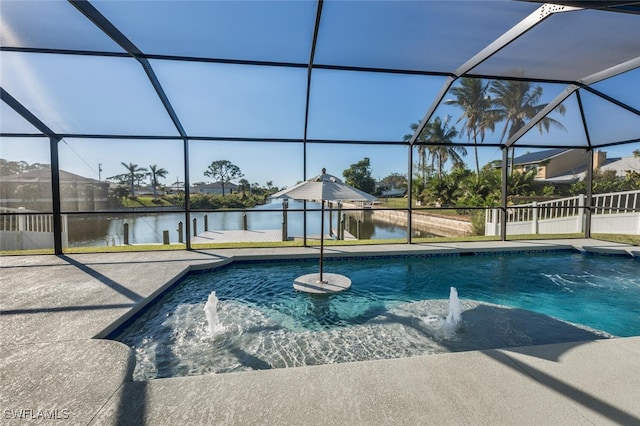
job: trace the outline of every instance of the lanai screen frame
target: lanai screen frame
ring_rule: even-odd
[[[186,249],[191,249],[190,226],[190,208],[189,141],[270,142],[302,143],[303,149],[302,164],[307,164],[307,147],[311,144],[335,143],[356,144],[389,144],[408,147],[407,170],[409,178],[413,175],[413,147],[419,144],[418,138],[451,87],[462,77],[495,80],[518,80],[566,85],[566,89],[524,127],[505,142],[493,145],[502,150],[502,164],[508,164],[509,149],[528,146],[515,143],[568,97],[574,94],[580,103],[580,91],[586,91],[608,101],[633,114],[640,116],[639,110],[592,87],[596,83],[631,70],[640,68],[640,56],[577,80],[567,79],[523,78],[508,75],[474,74],[474,69],[492,58],[513,42],[555,14],[578,11],[580,7],[607,9],[607,13],[627,13],[640,14],[640,5],[615,2],[560,2],[565,4],[542,4],[533,12],[456,69],[448,72],[408,69],[321,64],[316,62],[316,49],[319,35],[322,30],[322,16],[325,0],[315,2],[315,22],[308,60],[304,62],[286,62],[163,55],[148,54],[142,51],[89,1],[68,1],[74,7],[118,45],[122,52],[2,46],[1,52],[14,52],[109,57],[134,58],[142,68],[175,127],[178,136],[128,135],[57,133],[4,88],[0,88],[0,99],[38,130],[41,134],[13,133],[3,132],[0,137],[22,138],[49,137],[51,162],[52,208],[54,231],[54,253],[63,253],[61,220],[60,167],[58,145],[64,138],[149,140],[173,140],[182,142],[184,155],[185,207],[179,211],[185,214]],[[303,137],[289,139],[275,138],[212,136],[193,136],[186,131],[154,70],[151,61],[161,60],[234,64],[244,66],[261,66],[302,69],[307,73]],[[426,112],[410,140],[403,142],[395,142],[312,139],[308,137],[310,96],[314,70],[328,70],[446,77],[446,82]],[[592,146],[587,121],[582,113],[582,124],[585,131],[587,146],[570,146],[566,147],[586,149],[593,163],[593,149],[640,142],[640,137]],[[507,208],[507,167],[502,167],[502,193],[500,209],[504,218]],[[591,206],[592,168],[590,163],[587,168],[587,206]],[[412,230],[411,215],[413,207],[410,201],[407,207],[408,215],[407,243],[412,243]],[[590,237],[590,207],[585,207],[586,216],[585,237]],[[506,221],[501,220],[500,240],[507,240]],[[72,214],[98,214],[103,212],[80,211]],[[408,178],[408,194],[412,194],[412,179]],[[304,179],[308,178],[306,167],[303,167]],[[555,143],[554,147],[565,147]]]

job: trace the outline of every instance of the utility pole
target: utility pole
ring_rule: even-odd
[[[102,163],[99,163],[98,166],[99,179],[97,180],[101,181],[101,175],[102,169],[101,167]]]

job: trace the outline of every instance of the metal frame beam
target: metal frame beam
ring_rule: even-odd
[[[311,46],[307,68],[307,79],[306,88],[305,109],[303,133],[303,138],[302,142],[303,146],[303,180],[307,180],[307,149],[308,135],[309,113],[311,90],[313,68],[314,68],[315,53],[320,26],[323,7],[323,0],[318,0],[315,19],[313,36]],[[303,246],[307,247],[307,203],[305,199],[303,203]]]
[[[49,138],[51,170],[52,215],[53,221],[54,254],[59,255],[63,254],[62,239],[61,200],[60,187],[60,181],[58,147],[58,142],[63,139],[45,124],[5,90],[0,87],[0,99],[13,109],[33,126]]]
[[[601,81],[615,76],[640,67],[640,56],[614,66],[604,70],[598,72],[578,80],[578,83],[587,86],[594,84]]]
[[[547,3],[541,6],[495,40],[454,71],[455,76],[462,76],[485,61],[540,23],[548,17],[555,13],[579,10],[580,8],[565,6],[561,6]]]
[[[187,137],[186,133],[163,88],[153,70],[148,60],[139,48],[132,42],[92,5],[86,0],[68,0],[73,6],[99,28],[116,43],[140,63],[179,133],[183,138]]]
[[[585,227],[584,232],[585,238],[590,238],[591,234],[592,212],[591,208],[592,202],[593,172],[593,157],[594,153],[592,146],[588,124],[585,115],[579,90],[576,93],[576,97],[581,116],[581,119],[587,141],[589,155],[585,179],[587,183],[586,188],[586,197],[584,209],[585,209]]]
[[[0,86],[0,99],[4,102],[44,135],[48,137],[52,137],[61,140],[61,136],[57,134],[44,123],[3,88]]]
[[[544,4],[541,6],[495,40],[454,71],[454,75],[447,80],[436,98],[426,113],[424,117],[411,138],[410,144],[413,145],[426,126],[428,122],[455,80],[460,77],[464,76],[470,71],[485,61],[550,16],[555,13],[577,10],[581,9],[580,8],[550,4]]]

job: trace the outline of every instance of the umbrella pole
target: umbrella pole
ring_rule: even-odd
[[[321,284],[323,281],[323,262],[324,240],[324,200],[322,200],[321,215],[321,231],[320,252],[320,269],[319,280]]]

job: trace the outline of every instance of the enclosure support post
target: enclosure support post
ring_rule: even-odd
[[[55,137],[50,137],[51,178],[52,201],[53,215],[53,226],[54,252],[57,256],[63,253],[62,246],[62,236],[61,203],[60,180],[58,145],[59,139]]]
[[[283,214],[282,231],[282,241],[288,241],[288,217],[287,213],[288,205],[288,200],[284,199],[282,203]]]
[[[322,205],[321,210],[321,227],[320,234],[321,232],[320,238],[321,236],[320,245],[320,267],[319,280],[321,284],[323,281],[323,264],[324,242],[324,200],[321,200]]]
[[[342,202],[338,200],[337,206],[338,210],[337,215],[337,228],[338,226],[337,233],[337,239],[339,240],[343,240],[344,238],[344,233],[343,222],[341,221],[342,213],[341,215]]]
[[[591,208],[593,200],[592,196],[593,180],[593,154],[595,153],[591,150],[589,153],[586,174],[586,182],[587,180],[586,190],[585,215],[585,227],[584,232],[585,238],[591,238],[591,234],[592,212]]]
[[[506,241],[507,233],[507,208],[508,174],[509,166],[508,162],[509,160],[508,149],[505,145],[502,148],[502,162],[501,177],[502,175],[501,184],[501,206],[500,210],[501,214],[500,221],[500,237],[501,241]]]
[[[412,243],[412,215],[413,185],[412,180],[413,160],[413,154],[412,143],[408,147],[408,185],[407,190],[408,198],[408,204],[407,227],[407,243],[410,244]]]

